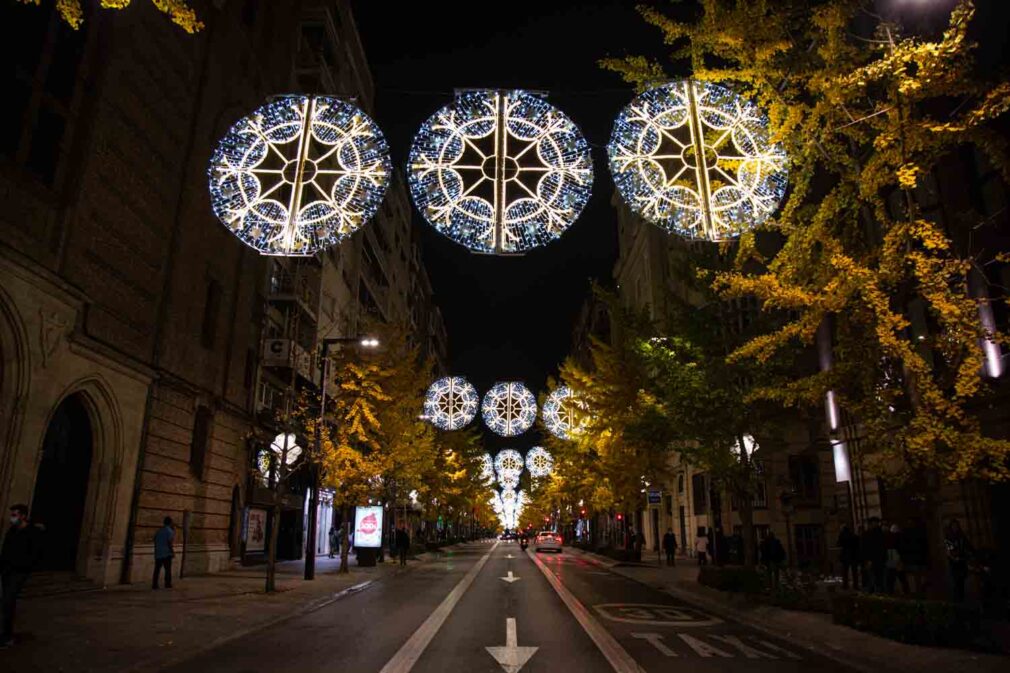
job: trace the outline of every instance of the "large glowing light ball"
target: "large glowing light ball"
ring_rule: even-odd
[[[422,126],[413,142],[408,159],[409,185],[413,201],[426,220],[440,232],[474,252],[494,254],[519,254],[557,239],[575,221],[589,199],[593,178],[592,162],[588,145],[574,122],[539,96],[522,90],[480,90],[459,93],[453,102],[432,115]]]
[[[265,255],[308,256],[335,244],[356,231],[376,212],[388,187],[391,171],[388,147],[379,127],[359,108],[336,97],[292,95],[274,99],[234,124],[213,152],[208,172],[211,202],[214,213],[240,240]]]
[[[768,117],[761,109],[724,86],[691,80],[682,80],[650,89],[637,96],[616,118],[608,147],[609,165],[619,192],[632,211],[666,230],[693,238],[717,241],[731,238],[764,222],[776,209],[785,193],[787,181],[787,159],[783,149],[770,141]]]
[[[498,477],[498,482],[503,488],[514,489],[519,485],[520,477],[520,473],[510,472],[501,472]]]
[[[587,421],[585,405],[567,386],[560,386],[550,394],[544,404],[542,412],[542,417],[547,430],[561,439],[571,439]]]
[[[553,470],[553,459],[550,453],[542,447],[536,446],[529,450],[526,455],[526,468],[533,477],[540,478],[550,475]]]
[[[530,428],[535,420],[537,412],[536,398],[521,382],[498,382],[485,394],[482,404],[482,413],[486,426],[499,435],[509,437],[521,434]]]
[[[424,403],[424,409],[425,415],[430,422],[437,427],[444,430],[456,430],[464,427],[470,423],[476,415],[479,399],[476,389],[465,379],[461,377],[446,377],[436,380],[428,389]]]
[[[522,455],[517,451],[513,449],[505,449],[498,452],[495,458],[494,463],[495,469],[500,480],[502,475],[510,474],[518,476],[522,471],[524,463]]]

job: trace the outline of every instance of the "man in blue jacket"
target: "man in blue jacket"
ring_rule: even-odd
[[[10,527],[6,533],[0,553],[0,580],[2,580],[2,610],[0,616],[2,631],[0,635],[0,648],[13,645],[13,630],[17,597],[27,581],[33,567],[41,554],[41,542],[34,527],[29,524],[29,508],[23,504],[16,504],[10,507]]]
[[[155,564],[152,585],[152,589],[159,589],[159,576],[161,568],[165,568],[165,588],[172,588],[172,559],[174,555],[173,545],[174,535],[173,520],[166,516],[163,521],[163,527],[158,530],[154,537],[154,550]]]

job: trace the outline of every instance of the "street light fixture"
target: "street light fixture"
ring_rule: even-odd
[[[317,461],[321,454],[322,428],[325,418],[326,395],[329,376],[329,349],[332,344],[356,343],[363,348],[376,349],[380,344],[379,338],[361,335],[353,337],[326,337],[321,340],[321,359],[322,365],[320,389],[320,411],[315,433],[315,457]],[[314,579],[315,571],[319,481],[319,464],[314,464],[312,470],[312,483],[309,507],[309,514],[304,575],[305,580]]]

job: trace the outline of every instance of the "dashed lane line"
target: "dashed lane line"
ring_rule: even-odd
[[[463,595],[468,589],[495,549],[498,545],[497,540],[488,552],[480,559],[473,566],[440,604],[402,646],[382,669],[379,673],[408,673],[416,663],[430,642],[437,633]]]

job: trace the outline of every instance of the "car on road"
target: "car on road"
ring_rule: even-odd
[[[550,550],[558,552],[562,552],[562,539],[560,534],[548,531],[539,532],[534,541],[534,547],[536,551],[543,551]]]
[[[517,539],[517,535],[513,532],[507,532],[500,535],[500,540],[504,541],[508,541]]]

